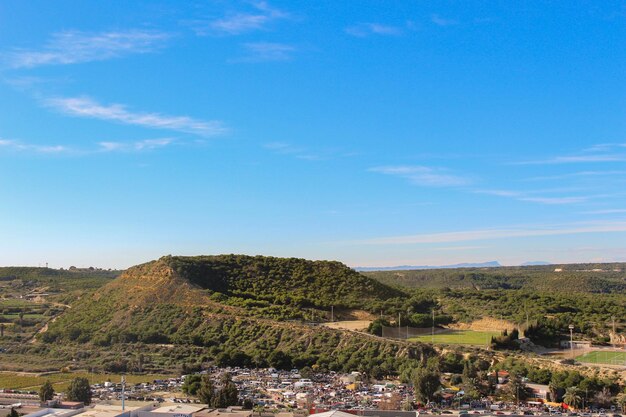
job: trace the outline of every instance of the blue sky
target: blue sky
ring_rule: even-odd
[[[243,253],[339,260],[352,266],[433,265],[497,260],[506,265],[538,260],[557,262],[626,261],[626,3],[622,1],[522,2],[498,1],[314,1],[205,1],[2,1],[0,11],[0,265],[27,265],[125,267],[167,254]]]

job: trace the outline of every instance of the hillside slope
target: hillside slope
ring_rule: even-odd
[[[369,335],[333,330],[297,322],[274,320],[263,315],[284,308],[287,314],[307,306],[313,309],[330,305],[349,307],[363,307],[364,303],[381,301],[404,293],[365,277],[336,262],[226,255],[199,257],[167,257],[131,268],[89,297],[77,302],[42,334],[41,339],[45,344],[89,343],[101,347],[131,343],[188,345],[209,348],[212,358],[222,364],[245,365],[270,364],[276,366],[278,361],[271,352],[281,352],[282,367],[312,365],[322,365],[331,369],[355,369],[356,363],[397,369],[400,362],[433,352],[431,348],[420,345],[386,341]]]

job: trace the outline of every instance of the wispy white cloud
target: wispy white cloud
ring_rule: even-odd
[[[581,214],[594,214],[592,215],[601,214],[619,214],[626,213],[626,209],[602,209],[598,210],[594,210],[581,212]]]
[[[129,111],[126,106],[119,104],[103,105],[88,97],[61,97],[59,98],[51,98],[44,101],[45,105],[68,115],[79,117],[113,121],[125,124],[141,126],[149,128],[173,130],[204,136],[213,136],[225,133],[228,129],[219,121],[209,121],[199,120],[186,116],[168,116],[157,113],[135,112]]]
[[[515,165],[542,165],[565,164],[587,163],[620,162],[626,161],[626,143],[605,143],[603,144],[597,144],[571,155],[558,155],[553,157],[542,159],[529,160],[512,163]]]
[[[531,202],[552,205],[576,204],[585,202],[589,200],[589,197],[575,196],[571,196],[569,197],[523,197],[517,198],[521,201]]]
[[[542,196],[532,195],[538,193],[537,191],[533,192],[522,192],[507,190],[496,190],[480,189],[471,191],[475,193],[491,195],[502,197],[512,198],[521,201],[545,204],[550,205],[558,205],[582,203],[589,200],[591,196]],[[546,193],[546,190],[542,191]]]
[[[68,152],[72,151],[71,149],[65,146],[59,145],[50,145],[30,144],[15,140],[5,139],[0,139],[0,150],[4,149],[7,150],[21,152],[27,152],[45,154],[56,154]]]
[[[151,150],[168,146],[176,141],[172,138],[165,138],[147,139],[135,141],[103,141],[90,146],[80,148],[64,145],[47,145],[27,143],[18,140],[6,139],[0,138],[0,151],[4,150],[8,151],[35,154],[66,154],[74,156],[85,156],[105,152],[138,152]]]
[[[361,23],[346,28],[345,32],[353,36],[360,37],[366,37],[370,35],[393,36],[398,36],[402,34],[403,30],[401,27],[388,25],[377,23]]]
[[[478,241],[484,240],[531,237],[569,235],[595,233],[607,233],[626,232],[626,221],[614,221],[616,222],[579,223],[556,225],[540,227],[519,227],[500,229],[490,229],[459,231],[384,237],[361,240],[352,243],[371,245],[390,245],[423,244]]]
[[[242,45],[246,51],[245,56],[231,60],[231,62],[257,62],[280,61],[286,61],[291,59],[293,54],[296,50],[295,46],[280,43],[266,42],[256,42],[252,43],[246,43]]]
[[[615,176],[626,175],[626,171],[620,170],[609,170],[605,171],[582,171],[550,176],[543,176],[533,177],[525,179],[525,181],[534,181],[557,180],[572,178],[598,177],[600,176]]]
[[[433,14],[432,16],[431,14],[431,22],[437,25],[442,27],[458,25],[459,24],[458,20],[447,18],[442,17],[437,14]]]
[[[264,148],[269,150],[275,153],[285,155],[290,155],[298,159],[308,160],[312,161],[325,159],[326,158],[318,153],[312,152],[305,148],[300,147],[284,142],[271,142],[263,145]]]
[[[601,154],[597,155],[587,155],[565,156],[556,156],[556,157],[544,160],[530,161],[521,162],[518,164],[525,164],[529,165],[534,164],[559,164],[582,163],[607,162],[621,162],[626,161],[626,154]]]
[[[197,20],[190,22],[192,27],[196,34],[200,36],[212,35],[237,35],[249,32],[267,29],[270,24],[276,21],[291,18],[290,14],[286,12],[270,6],[266,1],[252,3],[253,11],[249,12],[239,12],[231,13],[219,19],[207,20]]]
[[[16,49],[2,53],[2,58],[9,67],[16,68],[31,68],[41,66],[83,63],[93,61],[100,61],[119,57],[130,54],[153,52],[165,46],[165,42],[172,36],[164,32],[141,30],[129,30],[127,31],[115,31],[95,33],[76,31],[65,31],[53,34],[50,40],[40,50]]]
[[[605,152],[617,149],[622,149],[626,148],[626,143],[605,143],[601,144],[597,144],[585,149],[584,148],[584,152]]]
[[[407,180],[414,185],[433,187],[450,187],[467,185],[472,182],[468,177],[450,174],[447,170],[440,168],[435,168],[423,166],[381,166],[370,168],[369,171],[389,175],[396,176]]]
[[[486,246],[448,246],[446,247],[434,247],[433,250],[438,251],[467,251],[471,250],[484,249],[489,248]]]
[[[148,139],[132,142],[113,142],[107,141],[98,143],[101,152],[112,152],[119,151],[123,152],[136,151],[142,151],[155,149],[165,147],[173,143],[175,139],[169,138],[160,138],[156,139]]]

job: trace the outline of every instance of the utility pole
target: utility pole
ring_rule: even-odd
[[[334,306],[331,306],[331,322],[334,322]]]
[[[613,348],[615,349],[616,338],[617,334],[616,336],[615,320],[615,316],[611,316],[612,322],[612,329],[613,337],[611,338],[613,341]]]
[[[126,410],[125,409],[125,377],[124,374],[121,378],[121,383],[122,389],[121,393],[122,411]]]
[[[435,311],[433,307],[432,312],[432,321],[431,338],[431,343],[435,344],[434,343],[434,338],[435,320]]]
[[[526,329],[530,328],[529,327],[529,314],[527,310],[526,311]]]
[[[401,318],[400,314],[402,313],[398,313],[398,326],[399,330],[401,326]]]
[[[570,324],[568,327],[570,331],[570,348],[572,360],[574,357],[574,352],[573,337],[573,333],[574,325]]]

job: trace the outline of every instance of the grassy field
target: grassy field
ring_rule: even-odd
[[[622,365],[626,366],[626,351],[621,352],[611,351],[593,351],[576,358],[577,361],[587,363],[605,364]]]
[[[120,382],[121,375],[115,374],[72,373],[57,373],[46,375],[26,374],[6,372],[0,372],[0,388],[5,389],[37,390],[46,380],[50,380],[57,392],[60,392],[66,389],[72,379],[76,377],[85,377],[92,383],[102,383],[110,380],[112,382]],[[146,382],[150,382],[156,379],[165,379],[171,377],[171,375],[150,374],[144,375],[126,375],[126,380],[128,384],[132,384]]]
[[[492,336],[496,336],[500,335],[500,332],[479,331],[465,330],[446,330],[446,331],[434,334],[434,338],[432,335],[422,335],[411,338],[410,340],[428,343],[432,341],[436,344],[458,344],[469,345],[484,346],[489,344]]]

